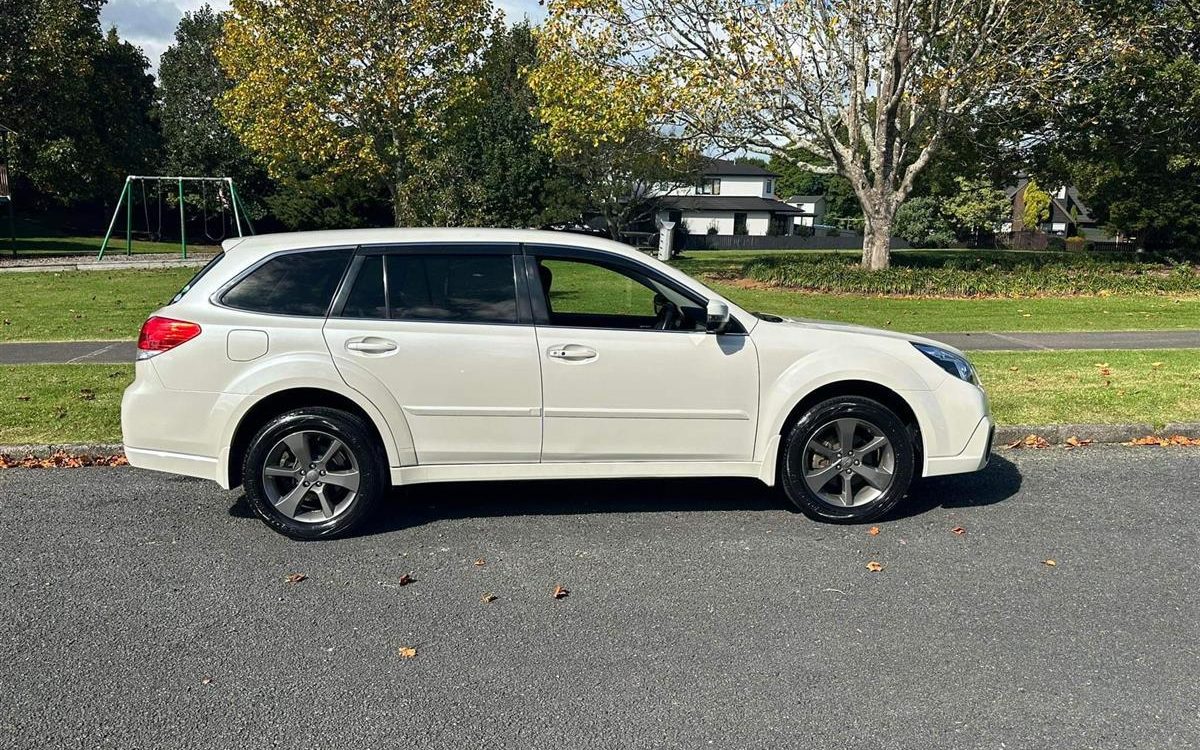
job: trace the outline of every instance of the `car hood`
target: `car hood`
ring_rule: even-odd
[[[770,316],[772,320],[764,320],[768,325],[785,326],[801,329],[826,331],[882,338],[933,345],[963,355],[961,351],[944,343],[923,337],[905,333],[873,328],[852,324],[811,319],[776,316]],[[776,319],[780,322],[771,322]]]

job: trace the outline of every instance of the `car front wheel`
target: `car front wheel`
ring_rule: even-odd
[[[816,405],[803,414],[786,436],[782,455],[781,478],[784,492],[799,509],[811,518],[828,522],[849,523],[874,521],[888,514],[904,497],[913,478],[914,468],[913,441],[904,422],[882,403],[863,397],[845,396],[830,399]]]
[[[359,416],[340,410],[321,407],[312,407],[287,412],[271,420],[258,431],[246,452],[243,473],[246,498],[256,514],[277,531],[295,539],[308,540],[333,537],[347,532],[361,521],[386,490],[386,464],[372,432]]]

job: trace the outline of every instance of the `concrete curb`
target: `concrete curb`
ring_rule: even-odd
[[[0,454],[15,458],[19,458],[30,455],[40,458],[44,458],[59,452],[63,452],[75,455],[104,456],[123,454],[123,448],[122,444],[97,443],[87,444],[48,444],[26,445],[0,445]]]
[[[1160,430],[1149,424],[1130,424],[1026,425],[1002,426],[997,428],[994,445],[1000,447],[1023,440],[1030,435],[1037,435],[1052,444],[1064,444],[1067,439],[1074,437],[1082,441],[1091,441],[1096,444],[1121,444],[1146,436],[1169,437],[1179,435],[1200,440],[1200,423],[1170,423]],[[61,451],[77,455],[103,456],[123,454],[122,444],[106,443],[79,444],[0,445],[0,454],[18,458],[30,455],[45,457]]]
[[[1200,423],[1170,423],[1160,430],[1149,424],[1115,424],[1019,425],[997,427],[995,446],[1001,446],[1022,440],[1030,435],[1036,435],[1053,444],[1063,444],[1067,439],[1074,437],[1084,441],[1089,440],[1098,444],[1125,443],[1141,437],[1152,436],[1167,437],[1180,435],[1191,438],[1200,438]]]
[[[103,271],[137,269],[156,269],[200,267],[208,262],[212,255],[194,258],[170,260],[126,261],[94,261],[45,264],[13,265],[0,265],[0,273],[72,272],[77,271]]]

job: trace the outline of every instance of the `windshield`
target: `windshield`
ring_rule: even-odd
[[[180,301],[191,289],[194,285],[222,260],[224,252],[218,254],[206,264],[189,280],[185,286],[172,297],[168,304],[174,304]]]

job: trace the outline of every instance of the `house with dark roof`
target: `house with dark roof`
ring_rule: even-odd
[[[1028,227],[1024,226],[1025,193],[1030,183],[1029,177],[1021,177],[1016,184],[1005,189],[1012,204],[1011,220],[1001,227],[1001,231],[1009,232],[1033,229],[1061,237],[1078,236],[1097,241],[1108,241],[1113,238],[1099,224],[1074,186],[1062,186],[1050,193],[1051,199],[1048,218],[1037,227]]]
[[[807,219],[810,225],[816,218],[803,207],[779,200],[775,193],[777,174],[756,165],[718,159],[709,162],[696,184],[671,189],[663,194],[657,216],[658,222],[671,221],[685,226],[688,234],[744,235],[757,236],[794,234],[797,223]]]

